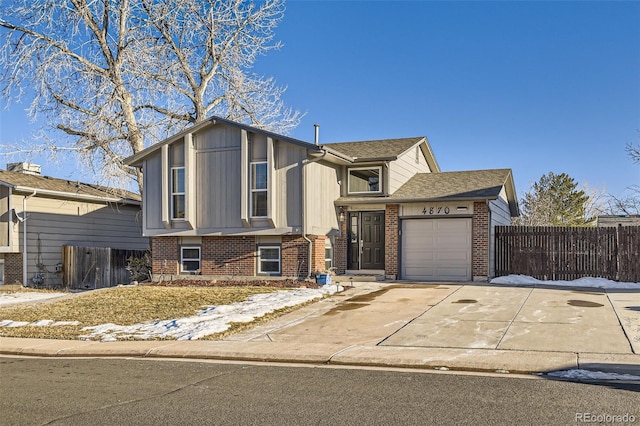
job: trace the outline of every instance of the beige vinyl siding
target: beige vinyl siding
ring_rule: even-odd
[[[197,213],[196,228],[203,231],[213,231],[217,232],[226,228],[242,228],[241,215],[241,167],[241,153],[239,145],[235,150],[228,149],[220,151],[200,152],[196,153],[197,182],[199,183],[196,187],[196,203]]]
[[[8,250],[10,246],[10,233],[12,224],[11,220],[10,203],[10,188],[4,185],[0,185],[0,249]]]
[[[430,170],[425,158],[419,146],[413,147],[403,154],[396,160],[389,163],[389,194],[392,194],[412,177],[417,173],[428,173]],[[416,162],[416,148],[420,150],[418,157],[418,162]]]
[[[301,230],[302,224],[302,166],[303,162],[306,158],[306,149],[282,142],[274,142],[275,176],[275,181],[273,187],[275,191],[275,203],[277,223],[278,227],[289,227]]]
[[[220,149],[229,148],[240,148],[240,129],[233,127],[221,125],[217,125],[215,126],[207,127],[195,133],[194,137],[196,150]]]
[[[160,150],[155,155],[146,159],[143,166],[144,178],[143,203],[145,207],[144,212],[144,229],[145,235],[148,230],[165,230],[162,220],[162,163]]]
[[[61,285],[62,274],[55,272],[56,265],[62,262],[62,245],[71,245],[97,247],[109,247],[123,249],[147,249],[150,241],[142,236],[139,207],[126,205],[112,205],[47,198],[35,196],[27,201],[27,209],[29,217],[27,223],[27,255],[28,259],[27,270],[29,281],[36,273],[43,272],[45,276],[45,285],[50,286]],[[23,251],[22,225],[19,225],[19,239],[20,251]],[[16,210],[22,212],[22,202]],[[14,201],[23,197],[18,195]]]
[[[495,276],[495,226],[507,226],[511,224],[511,215],[505,189],[503,186],[498,199],[489,201],[490,219],[489,257],[489,277],[491,278]]]
[[[307,165],[307,186],[306,190],[307,202],[307,216],[306,220],[307,226],[306,233],[316,235],[327,235],[331,233],[336,233],[339,229],[334,201],[340,196],[340,186],[338,181],[341,177],[338,166],[334,166],[327,163],[314,162]]]

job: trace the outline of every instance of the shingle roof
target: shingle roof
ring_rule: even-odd
[[[28,189],[48,191],[53,191],[68,194],[69,197],[84,197],[89,196],[112,200],[117,199],[136,201],[140,201],[141,197],[139,195],[126,190],[111,188],[103,186],[37,175],[33,175],[19,172],[0,170],[0,181],[11,185],[20,189]]]
[[[427,139],[423,137],[415,137],[411,138],[391,139],[380,140],[332,143],[327,143],[322,146],[353,158],[362,159],[381,159],[394,158],[400,155],[421,141]]]
[[[398,200],[423,199],[496,199],[512,173],[510,169],[490,169],[482,170],[416,174],[393,194],[389,198]]]
[[[445,200],[471,200],[494,199],[498,197],[503,187],[510,185],[511,175],[511,169],[490,169],[486,170],[428,173],[421,173],[414,176],[391,195],[386,197],[356,197],[348,196],[339,198],[335,203],[339,204],[359,203],[428,201]]]

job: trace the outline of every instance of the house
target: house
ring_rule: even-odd
[[[149,247],[148,238],[143,237],[139,217],[141,212],[139,195],[128,192],[80,182],[41,176],[39,166],[28,163],[7,164],[7,170],[0,170],[0,283],[12,284],[18,282],[31,286],[58,287],[62,285],[62,247],[66,245],[88,247],[107,247],[143,250]]]
[[[493,230],[496,225],[510,224],[511,218],[519,214],[512,174],[509,169],[441,172],[426,137],[324,144],[309,143],[217,117],[212,117],[144,150],[125,160],[127,164],[143,168],[144,174],[143,209],[143,235],[151,238],[154,277],[193,274],[208,276],[266,276],[305,277],[331,269],[338,274],[375,274],[398,279],[421,280],[484,280],[493,275]]]
[[[601,215],[596,217],[596,226],[599,227],[624,226],[640,226],[640,215]]]

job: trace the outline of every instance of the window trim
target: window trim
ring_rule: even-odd
[[[366,167],[353,167],[347,169],[347,194],[378,194],[382,193],[383,188],[382,187],[382,166],[370,166]],[[355,192],[350,190],[351,175],[351,171],[358,170],[373,170],[378,169],[378,180],[379,178],[378,187],[379,187],[378,191],[359,191]]]
[[[269,245],[266,244],[262,245],[257,245],[257,270],[258,274],[271,275],[281,275],[282,271],[282,251],[281,246],[277,245]],[[262,256],[262,249],[278,249],[278,259],[271,259],[263,260],[261,254]],[[273,262],[277,262],[278,266],[278,271],[262,271],[262,261]]]
[[[202,255],[201,246],[184,245],[186,246],[180,246],[180,273],[196,273],[202,269]],[[184,263],[185,259],[184,254],[184,250],[198,250],[198,256],[197,261],[199,267],[195,270],[184,270]],[[187,261],[196,261],[196,258],[186,258]]]
[[[183,170],[183,175],[182,177],[183,181],[183,185],[186,191],[186,175],[184,166],[177,166],[175,167],[171,167],[170,186],[170,194],[171,220],[178,221],[186,221],[186,192],[184,191],[180,192],[174,191],[174,184],[175,180],[174,177],[174,173],[179,170]],[[175,217],[175,206],[174,197],[177,196],[182,196],[184,204],[185,209],[184,213],[184,217]]]
[[[254,161],[250,162],[249,173],[249,218],[262,219],[268,218],[269,184],[268,161],[264,160],[259,161]],[[266,199],[267,206],[267,210],[263,216],[255,216],[253,207],[253,194],[258,192],[266,192],[267,201]],[[258,189],[253,187],[254,166],[259,164],[264,164],[266,169],[266,177],[267,181],[265,187]]]
[[[334,251],[332,242],[330,238],[327,238],[325,242],[325,268],[329,273],[334,266]],[[327,250],[329,250],[330,256],[331,257],[327,257]],[[327,269],[327,261],[330,265]]]

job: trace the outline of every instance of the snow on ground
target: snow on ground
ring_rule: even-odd
[[[538,284],[552,286],[575,287],[603,288],[604,289],[640,289],[640,283],[618,282],[602,278],[586,277],[570,281],[543,281],[529,276],[521,275],[509,275],[495,278],[490,281],[491,284],[516,285],[527,285]]]
[[[15,293],[0,293],[0,306],[10,305],[12,304],[28,302],[36,301],[40,301],[52,298],[60,297],[66,295],[65,293],[49,292],[17,292]]]
[[[328,285],[317,289],[302,288],[291,290],[282,290],[270,293],[253,295],[245,301],[228,305],[212,306],[202,310],[194,316],[125,326],[106,324],[82,328],[90,333],[81,337],[81,339],[88,340],[115,341],[119,339],[134,338],[138,339],[169,338],[175,338],[179,340],[195,340],[208,335],[224,331],[229,328],[231,322],[251,322],[256,318],[279,309],[296,305],[320,298],[325,294],[332,294],[343,289],[335,285]]]
[[[573,369],[569,370],[555,371],[545,374],[551,377],[582,381],[593,380],[591,381],[608,380],[615,380],[636,381],[640,381],[640,376],[630,374],[608,373],[609,372],[594,371],[582,369]]]

